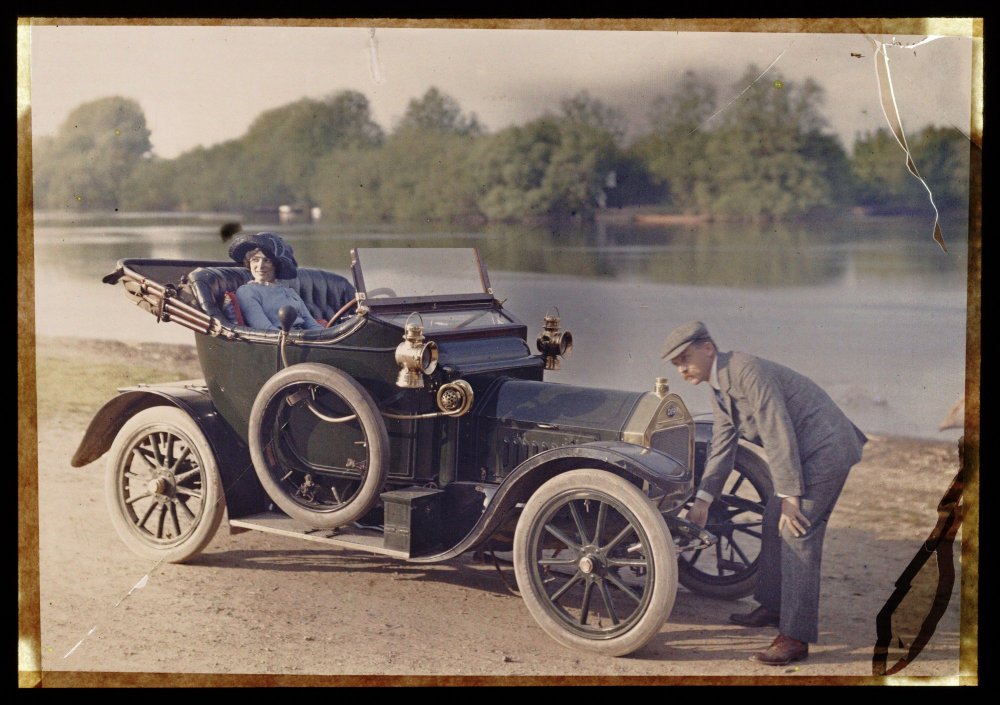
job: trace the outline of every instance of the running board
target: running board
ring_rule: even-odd
[[[411,558],[408,552],[384,547],[384,534],[377,530],[346,526],[333,529],[316,529],[301,523],[280,512],[265,512],[237,519],[231,519],[229,523],[233,527],[255,530],[295,538],[309,540],[335,547],[358,550],[405,560]]]

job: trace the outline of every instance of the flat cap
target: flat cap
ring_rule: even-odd
[[[664,342],[661,358],[671,360],[679,355],[693,342],[710,338],[707,328],[701,321],[689,321],[678,326],[671,331]]]

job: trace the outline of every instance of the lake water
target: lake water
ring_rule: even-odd
[[[574,333],[574,351],[549,381],[638,390],[651,389],[654,377],[664,374],[696,413],[710,409],[707,389],[688,385],[659,358],[662,340],[672,326],[690,319],[704,320],[722,349],[739,349],[786,364],[819,382],[865,432],[942,439],[958,438],[960,430],[937,431],[939,422],[964,389],[967,261],[967,223],[942,222],[949,250],[945,255],[931,239],[931,220],[894,218],[799,224],[761,225],[712,224],[653,228],[611,224],[558,228],[491,227],[480,230],[419,231],[412,228],[344,227],[324,222],[287,224],[242,220],[246,231],[277,230],[294,246],[299,264],[349,274],[351,247],[477,247],[487,265],[496,296],[536,334],[549,307],[558,306],[564,328]],[[131,214],[111,219],[39,213],[35,221],[36,330],[43,335],[191,344],[194,333],[173,324],[160,324],[126,300],[120,288],[100,283],[122,257],[226,259],[226,247],[218,234],[221,223],[238,217],[221,214]]]

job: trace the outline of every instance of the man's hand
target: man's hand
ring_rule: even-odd
[[[687,520],[703,528],[707,524],[708,512],[710,503],[702,499],[695,499],[693,504],[689,509],[687,513]]]
[[[781,514],[779,520],[779,534],[788,529],[795,537],[802,536],[811,524],[809,520],[800,510],[799,497],[782,497]]]

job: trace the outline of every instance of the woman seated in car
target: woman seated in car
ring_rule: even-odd
[[[277,234],[265,232],[256,234],[241,234],[235,237],[229,251],[230,257],[250,270],[253,280],[239,287],[235,293],[243,320],[247,326],[267,330],[281,330],[277,311],[284,306],[292,306],[298,313],[292,329],[317,329],[325,327],[315,320],[296,291],[278,280],[295,279],[297,271],[297,264],[291,247]]]

